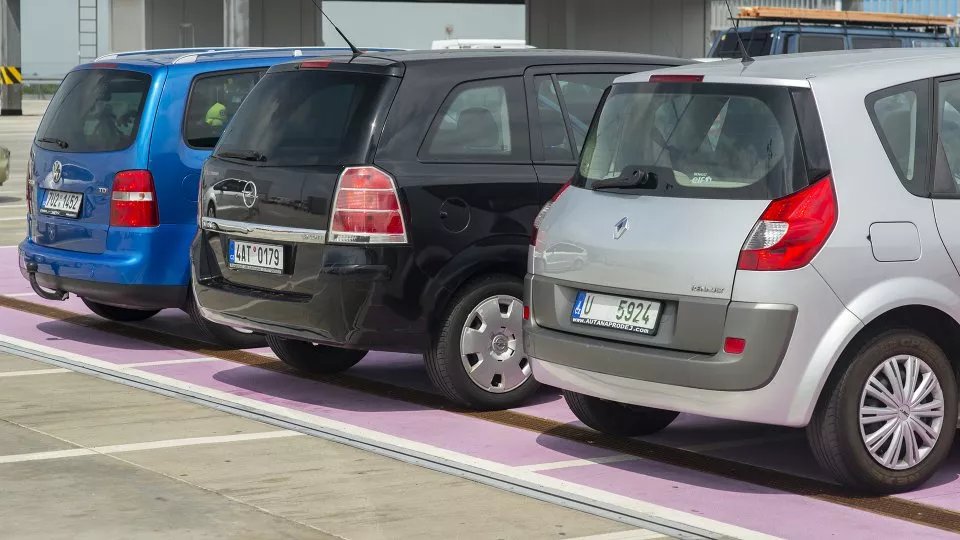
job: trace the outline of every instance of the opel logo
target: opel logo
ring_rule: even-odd
[[[258,196],[256,184],[250,181],[245,181],[241,193],[244,205],[248,208],[252,208],[255,204]]]
[[[614,233],[613,237],[616,240],[620,239],[626,231],[630,229],[628,218],[624,217],[619,221],[616,224],[614,228]]]
[[[60,183],[62,179],[62,165],[60,161],[54,161],[52,168],[52,179],[54,183]]]

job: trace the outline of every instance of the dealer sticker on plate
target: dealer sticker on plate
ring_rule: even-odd
[[[580,291],[574,303],[571,318],[573,323],[609,328],[650,335],[656,333],[662,306],[662,302]]]

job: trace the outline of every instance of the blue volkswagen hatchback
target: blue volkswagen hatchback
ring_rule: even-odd
[[[328,56],[349,51],[341,48],[306,47],[300,48],[238,48],[155,50],[108,55],[71,71],[64,79],[42,119],[31,149],[27,176],[28,234],[19,247],[21,272],[41,298],[63,300],[73,292],[96,314],[115,321],[141,321],[167,308],[181,308],[191,314],[211,341],[231,347],[262,346],[262,337],[208,322],[197,314],[190,289],[189,248],[197,227],[199,171],[238,105],[271,65],[299,57]],[[227,191],[233,189],[227,182],[212,189]]]

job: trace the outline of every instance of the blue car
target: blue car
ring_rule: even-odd
[[[19,247],[20,271],[40,297],[64,301],[73,292],[97,315],[116,321],[142,321],[169,307],[183,309],[192,315],[210,340],[229,347],[243,348],[264,345],[263,337],[204,321],[196,312],[190,287],[189,253],[204,195],[198,193],[200,169],[238,106],[271,65],[301,57],[330,56],[350,51],[342,48],[303,47],[299,48],[235,48],[156,50],[109,55],[68,72],[48,107],[31,148],[27,174],[28,234]],[[227,192],[232,187],[226,183],[213,189]]]

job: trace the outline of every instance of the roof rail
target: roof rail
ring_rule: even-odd
[[[128,51],[107,54],[97,57],[95,61],[100,61],[116,59],[120,57],[147,55],[170,54],[181,53],[218,52],[242,49],[241,47],[198,47],[194,48],[181,48],[159,49]]]
[[[241,47],[229,49],[217,50],[204,50],[183,55],[174,60],[173,64],[190,63],[195,62],[202,57],[241,52],[262,52],[269,53],[273,52],[280,53],[289,51],[293,57],[300,57],[304,51],[351,51],[346,47],[312,46],[284,46],[282,47]],[[372,49],[383,50],[384,48],[375,47]]]
[[[918,15],[871,12],[769,7],[741,7],[737,19],[739,20],[791,22],[809,22],[852,25],[918,27],[955,27],[958,23],[958,19],[953,17]]]

